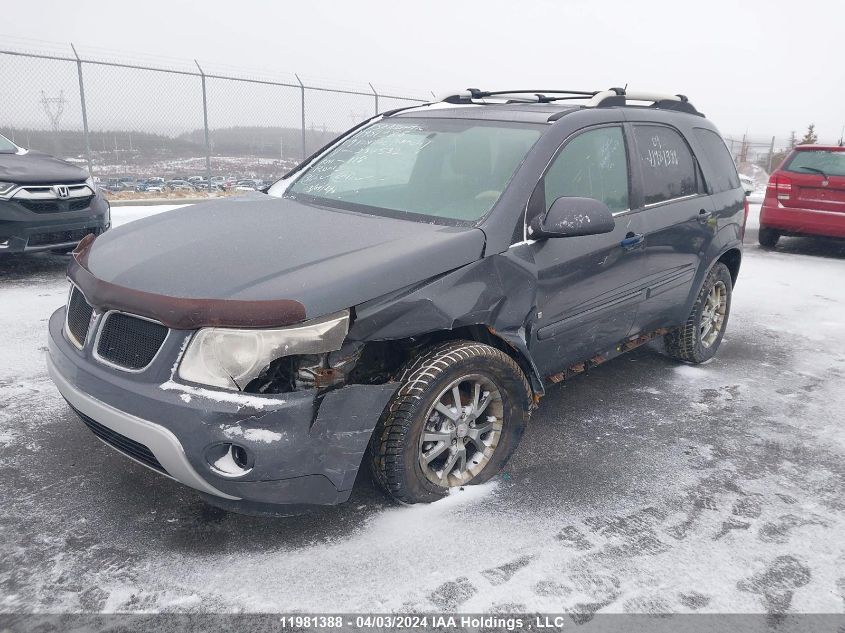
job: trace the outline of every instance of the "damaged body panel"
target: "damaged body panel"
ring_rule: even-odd
[[[439,499],[451,485],[485,481],[507,462],[545,388],[664,335],[670,355],[697,363],[715,354],[727,319],[731,287],[739,270],[744,201],[740,187],[716,190],[717,173],[692,129],[715,129],[695,113],[620,107],[590,108],[523,102],[467,107],[411,108],[363,125],[264,193],[199,204],[140,220],[80,244],[69,267],[70,299],[50,320],[49,369],[61,393],[97,437],[136,461],[198,490],[209,502],[238,512],[345,502],[366,454],[377,482],[394,498],[409,503]]]

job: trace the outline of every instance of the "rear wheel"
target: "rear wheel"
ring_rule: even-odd
[[[371,469],[377,482],[395,500],[405,503],[431,502],[445,496],[451,487],[481,483],[488,480],[502,468],[518,445],[529,418],[531,400],[529,387],[523,372],[512,358],[494,347],[469,341],[454,341],[434,346],[406,366],[400,377],[401,386],[389,404],[371,439]]]
[[[696,364],[710,360],[715,354],[723,338],[730,311],[732,288],[732,279],[728,268],[722,263],[718,261],[708,273],[686,323],[665,336],[664,341],[667,353],[674,358]]]
[[[758,240],[762,248],[774,248],[779,240],[780,234],[777,230],[769,228],[762,227],[759,229]]]

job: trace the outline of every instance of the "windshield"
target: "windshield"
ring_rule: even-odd
[[[828,176],[845,176],[845,151],[815,150],[803,150],[795,152],[794,156],[784,168],[788,171],[802,173],[822,173]]]
[[[16,153],[18,150],[17,146],[6,138],[0,134],[0,153]]]
[[[365,128],[341,143],[312,166],[290,186],[284,196],[310,198],[319,203],[372,212],[384,210],[450,220],[475,221],[486,215],[497,201],[517,168],[541,133],[539,127],[522,124],[450,119],[393,120],[379,122]]]

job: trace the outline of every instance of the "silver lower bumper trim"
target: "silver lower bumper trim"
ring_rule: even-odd
[[[170,476],[181,483],[200,491],[223,498],[233,500],[241,499],[219,491],[202,478],[191,465],[178,438],[169,430],[157,424],[121,411],[86,394],[70,384],[56,368],[51,358],[47,354],[47,365],[49,374],[62,396],[75,408],[97,422],[127,437],[148,447]]]

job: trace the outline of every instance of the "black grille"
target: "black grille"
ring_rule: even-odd
[[[164,474],[168,473],[147,446],[133,440],[97,422],[74,408],[74,410],[77,414],[95,435],[108,444],[123,453]]]
[[[150,364],[162,345],[168,333],[168,328],[163,325],[122,313],[111,313],[106,318],[99,335],[97,353],[102,359],[121,367],[133,370],[140,370]]]
[[[96,228],[86,228],[64,231],[55,231],[35,234],[30,236],[28,242],[29,247],[41,246],[79,242],[88,234],[97,234]]]
[[[73,287],[67,309],[67,327],[71,335],[80,345],[84,345],[87,335],[93,310],[92,306],[88,304],[83,295],[76,287]]]
[[[89,207],[94,196],[87,196],[85,197],[61,200],[57,199],[40,200],[22,199],[16,198],[15,201],[22,206],[35,213],[55,213],[86,210]]]

